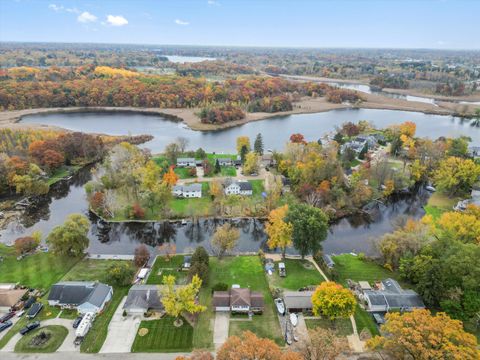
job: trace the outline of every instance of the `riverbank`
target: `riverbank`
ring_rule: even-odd
[[[306,97],[295,103],[291,111],[268,113],[261,112],[255,113],[247,113],[244,119],[223,124],[204,124],[196,114],[200,109],[194,108],[171,109],[122,107],[83,107],[61,108],[41,108],[0,112],[0,128],[44,128],[60,130],[66,130],[59,127],[47,125],[19,123],[22,117],[32,115],[44,115],[58,113],[108,112],[132,113],[161,116],[177,122],[184,122],[190,129],[198,131],[214,131],[239,126],[254,121],[258,121],[274,117],[302,114],[327,112],[332,110],[352,108],[398,110],[440,115],[456,115],[461,111],[463,115],[472,115],[478,106],[446,102],[442,102],[436,106],[432,104],[396,99],[374,94],[362,94],[367,100],[357,105],[329,103],[324,97],[316,98]]]

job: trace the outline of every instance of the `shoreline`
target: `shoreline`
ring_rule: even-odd
[[[36,128],[55,129],[61,131],[69,131],[60,127],[49,125],[20,123],[23,117],[31,115],[41,115],[71,113],[94,112],[131,113],[162,116],[172,121],[185,123],[190,129],[197,131],[216,131],[246,124],[250,122],[264,120],[270,118],[299,114],[318,113],[341,109],[369,109],[420,112],[427,114],[461,116],[471,116],[479,105],[461,104],[446,102],[441,102],[436,106],[431,104],[391,98],[374,94],[362,94],[366,100],[358,105],[328,103],[324,97],[316,98],[307,97],[293,104],[293,110],[284,112],[268,113],[263,112],[253,113],[247,113],[244,119],[229,122],[222,124],[203,124],[196,115],[198,108],[146,108],[124,107],[105,107],[101,106],[91,107],[47,108],[42,108],[8,111],[0,112],[0,128]]]

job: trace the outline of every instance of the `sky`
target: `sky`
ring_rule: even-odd
[[[0,0],[0,41],[45,42],[67,42],[153,44],[212,45],[294,47],[407,48],[464,49],[480,49],[480,0],[265,0],[47,0]]]

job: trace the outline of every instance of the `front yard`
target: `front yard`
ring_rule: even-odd
[[[139,329],[131,349],[132,352],[188,352],[192,351],[193,327],[185,320],[183,321],[183,325],[179,327],[174,327],[174,318],[167,316],[161,319],[155,320],[142,321],[140,324]]]
[[[320,318],[316,318],[314,319],[305,319],[305,322],[308,329],[313,329],[319,327],[326,329],[332,329],[336,331],[339,336],[345,336],[353,334],[352,324],[349,318],[343,319],[338,319],[333,322],[328,319]]]
[[[68,333],[68,329],[62,326],[56,325],[51,325],[49,326],[43,327],[36,329],[22,337],[15,346],[15,352],[24,353],[51,353],[56,351],[61,345],[65,339]],[[44,332],[50,338],[40,345],[33,345],[32,342],[33,338],[40,334],[40,333]]]

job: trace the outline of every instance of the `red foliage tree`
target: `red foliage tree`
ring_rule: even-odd
[[[295,133],[297,134],[292,134],[290,137],[290,142],[295,143],[305,144],[307,143],[303,135],[299,133]]]

